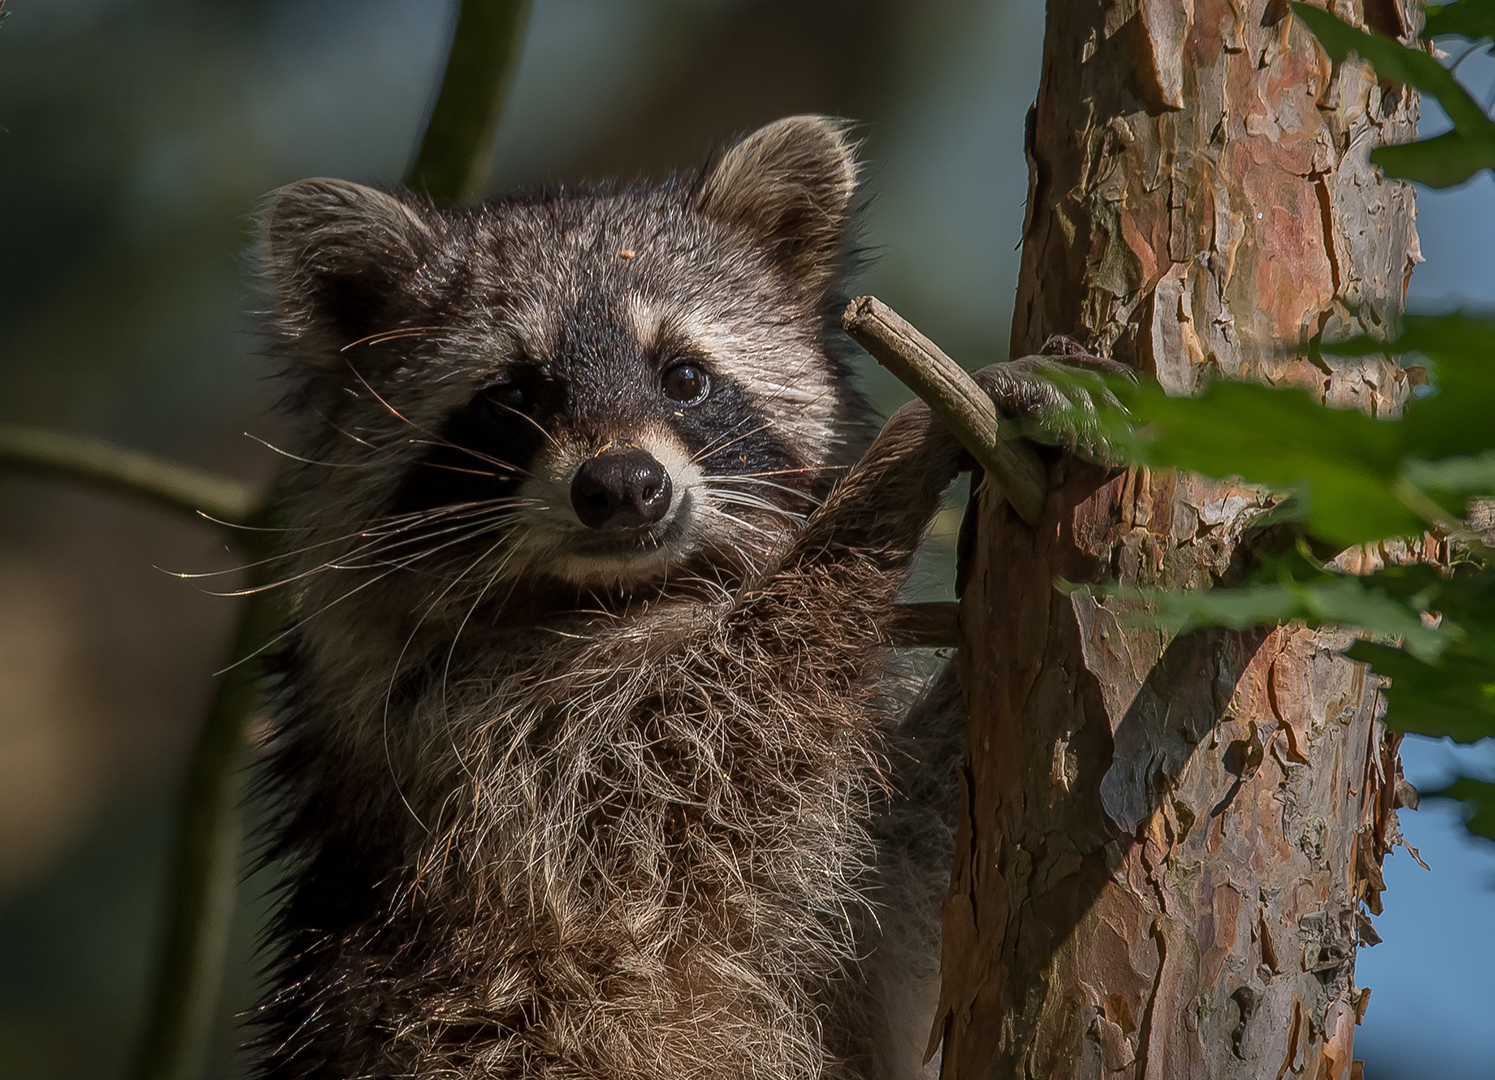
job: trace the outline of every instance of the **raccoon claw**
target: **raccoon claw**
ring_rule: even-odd
[[[1023,435],[1051,445],[1058,445],[1089,460],[1108,465],[1120,464],[1121,458],[1108,441],[1100,411],[1126,412],[1124,407],[1099,375],[1121,375],[1134,380],[1132,369],[1110,359],[1093,356],[1072,339],[1056,334],[1045,343],[1044,354],[1027,356],[988,367],[974,374],[977,381],[991,396],[999,411],[1016,422]]]
[[[1039,351],[1040,356],[1086,357],[1094,359],[1100,359],[1092,354],[1076,339],[1064,334],[1053,334],[1048,337]]]

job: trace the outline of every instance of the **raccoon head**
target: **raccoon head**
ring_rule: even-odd
[[[302,180],[271,195],[261,220],[260,255],[273,297],[276,347],[300,374],[299,400],[324,419],[298,486],[296,524],[348,533],[336,560],[358,547],[373,565],[459,566],[476,581],[550,578],[577,587],[630,588],[701,564],[750,566],[780,546],[859,449],[863,404],[828,345],[827,311],[844,264],[856,165],[845,123],[806,115],[777,121],[739,141],[695,177],[646,188],[565,190],[493,201],[473,210],[441,210],[409,194],[387,194],[340,180]]]

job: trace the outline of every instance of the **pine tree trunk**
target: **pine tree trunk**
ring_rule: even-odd
[[[1055,579],[1202,588],[1243,573],[1260,531],[1251,524],[1274,497],[1243,485],[1138,469],[1111,473],[1070,460],[1056,463],[1043,524],[1028,530],[986,484],[977,491],[965,561],[963,678],[971,710],[970,755],[952,888],[944,916],[943,1076],[948,1080],[1024,1077],[1351,1077],[1353,1029],[1368,997],[1353,984],[1355,950],[1379,907],[1380,861],[1395,838],[1396,745],[1380,725],[1374,678],[1336,653],[1348,635],[1300,628],[1170,635],[1128,621],[1123,605],[1053,588]],[[1030,193],[1011,351],[1031,354],[1054,332],[1148,371],[1174,394],[1191,394],[1208,372],[1306,387],[1328,401],[1391,416],[1407,394],[1407,377],[1389,360],[1309,359],[1308,340],[1388,331],[1417,255],[1412,192],[1367,164],[1370,148],[1414,136],[1417,100],[1353,60],[1337,70],[1279,0],[1049,0],[1042,83],[1029,125]],[[1414,10],[1399,0],[1340,0],[1335,13],[1402,37]]]

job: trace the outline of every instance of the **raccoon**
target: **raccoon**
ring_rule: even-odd
[[[261,214],[260,258],[273,300],[272,347],[289,365],[307,439],[283,488],[291,614],[274,667],[275,733],[262,780],[277,810],[266,853],[286,874],[268,937],[268,991],[255,1013],[258,1076],[275,1077],[795,1078],[920,1075],[933,1009],[961,703],[948,675],[899,729],[908,700],[890,665],[889,619],[923,531],[965,455],[919,402],[900,408],[874,438],[835,325],[858,171],[846,123],[805,115],[775,122],[737,142],[696,174],[654,186],[564,189],[456,210],[338,180],[303,180],[273,193]],[[1055,395],[1022,364],[991,367],[977,377],[1004,409],[1028,415],[1055,405]]]

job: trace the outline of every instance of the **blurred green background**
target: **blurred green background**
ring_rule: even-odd
[[[450,0],[10,0],[0,46],[0,418],[94,434],[262,482],[276,469],[276,456],[243,433],[279,443],[285,430],[269,365],[257,354],[253,311],[260,302],[245,253],[257,199],[276,185],[319,173],[389,185],[405,170],[436,88],[455,9]],[[864,239],[878,254],[863,282],[970,367],[1004,357],[1026,183],[1022,119],[1037,83],[1043,20],[1039,0],[538,0],[492,165],[492,190],[605,175],[629,178],[695,166],[719,141],[789,112],[823,111],[861,120],[869,192]],[[218,532],[113,498],[0,476],[0,1077],[22,1080],[104,1079],[123,1073],[149,985],[173,789],[226,642],[235,606],[163,571],[214,571],[235,565]],[[1453,821],[1424,813],[1407,824],[1435,871],[1397,891],[1403,866],[1394,859],[1380,946],[1359,979],[1377,990],[1360,1044],[1369,1078],[1495,1076],[1495,1038],[1479,1004],[1495,962],[1490,946],[1437,935],[1488,927],[1493,857],[1461,839]],[[1424,212],[1424,248],[1445,278],[1427,295],[1495,300],[1487,253],[1495,249],[1495,192],[1487,176]],[[252,945],[265,882],[244,882],[209,1077],[239,1076],[232,1017],[253,1001]],[[906,394],[875,369],[867,383],[885,409]],[[944,566],[928,569],[925,590],[949,588]],[[1442,750],[1412,748],[1429,770]]]

